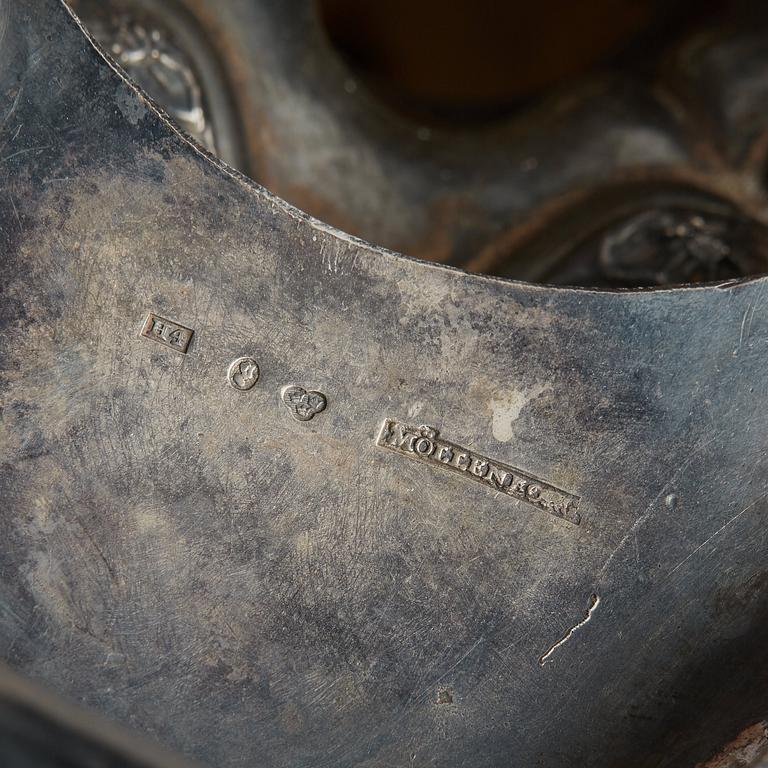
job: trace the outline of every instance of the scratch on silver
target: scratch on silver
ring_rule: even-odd
[[[592,616],[600,603],[600,599],[599,595],[593,594],[591,597],[591,604],[582,620],[569,629],[564,636],[549,648],[539,659],[539,665],[543,666],[551,660],[550,658],[555,651],[569,640],[574,634],[591,620]]]
[[[415,427],[390,419],[385,419],[376,441],[379,446],[433,465],[440,466],[483,484],[493,489],[578,525],[582,519],[577,509],[580,498],[519,469],[485,457],[480,454],[438,437],[438,429],[425,425]]]

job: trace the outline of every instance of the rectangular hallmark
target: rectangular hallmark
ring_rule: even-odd
[[[577,525],[582,521],[577,509],[580,497],[568,493],[521,470],[488,458],[438,437],[438,430],[427,426],[414,427],[391,419],[385,419],[376,442],[379,446],[424,462],[446,468],[512,497],[520,500]]]
[[[179,324],[151,313],[149,313],[141,332],[141,336],[160,343],[182,353],[186,353],[193,335],[194,331]]]

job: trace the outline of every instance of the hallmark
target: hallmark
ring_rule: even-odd
[[[309,421],[317,414],[323,411],[327,405],[327,400],[324,394],[318,391],[312,390],[308,391],[303,387],[295,385],[283,387],[281,394],[283,402],[295,419],[301,421]]]
[[[380,446],[430,464],[437,465],[464,475],[493,489],[578,525],[582,519],[577,509],[580,498],[541,480],[526,472],[486,457],[438,437],[438,431],[432,427],[426,426],[415,427],[387,418],[381,428],[376,443]]]
[[[244,356],[236,359],[229,365],[227,376],[229,382],[232,387],[241,391],[246,391],[250,389],[255,385],[259,378],[260,372],[257,362],[251,357]]]
[[[186,353],[193,335],[194,331],[177,323],[158,316],[150,312],[141,331],[141,336],[162,344],[182,353]]]

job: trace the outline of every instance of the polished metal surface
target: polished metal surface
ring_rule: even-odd
[[[271,767],[500,766],[695,766],[768,714],[768,678],[763,633],[768,616],[765,521],[768,510],[768,316],[765,279],[724,281],[696,288],[611,292],[545,287],[466,273],[375,248],[308,217],[202,152],[173,126],[95,47],[59,0],[0,0],[0,538],[0,656],[17,670],[210,765]],[[258,363],[258,383],[246,392],[229,384],[231,364],[244,356]],[[568,512],[577,498],[578,522],[536,505],[542,498]],[[700,227],[689,237],[718,238],[723,233]],[[385,424],[402,425],[390,447]]]

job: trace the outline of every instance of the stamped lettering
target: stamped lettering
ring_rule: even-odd
[[[578,525],[582,519],[577,511],[580,498],[539,479],[524,471],[486,457],[443,439],[435,428],[427,426],[415,427],[387,418],[381,427],[377,440],[377,445],[436,466],[440,466],[463,475],[492,489],[525,502],[539,509]]]
[[[145,322],[141,332],[141,336],[155,341],[182,353],[186,353],[193,335],[194,331],[177,323],[150,313]]]

